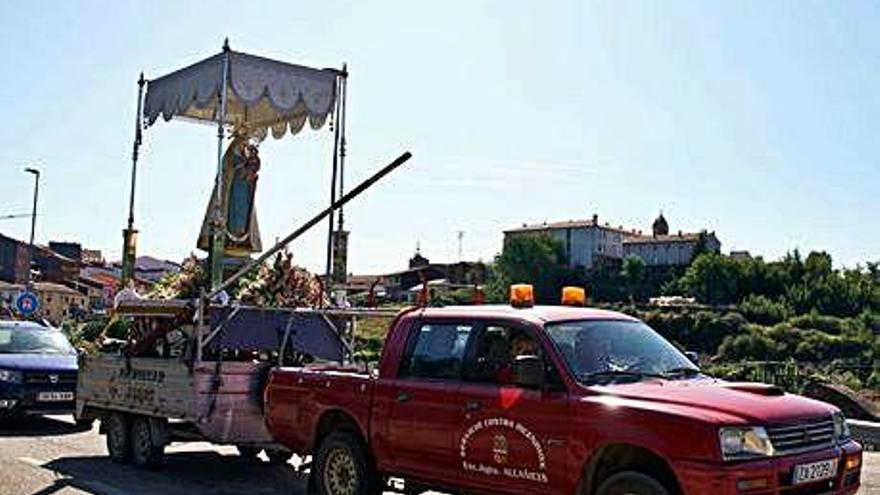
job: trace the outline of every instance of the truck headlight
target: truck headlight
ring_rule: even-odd
[[[841,443],[849,439],[851,434],[850,429],[842,412],[838,411],[832,415],[834,428],[834,436],[837,443]]]
[[[13,383],[20,383],[22,378],[21,372],[12,370],[8,370],[0,369],[0,382]]]
[[[766,431],[764,427],[724,427],[719,430],[720,446],[724,460],[734,460],[761,457],[768,457],[774,455],[774,450]]]

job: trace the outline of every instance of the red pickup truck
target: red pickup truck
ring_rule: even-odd
[[[850,438],[844,417],[834,406],[787,393],[770,385],[719,381],[703,374],[685,355],[641,321],[619,313],[576,307],[477,306],[416,309],[404,312],[394,320],[375,375],[340,368],[275,368],[265,391],[266,422],[276,439],[295,452],[314,456],[309,485],[321,495],[358,495],[378,493],[391,478],[404,479],[406,494],[431,489],[459,493],[539,493],[619,495],[854,494],[860,485],[861,446]]]

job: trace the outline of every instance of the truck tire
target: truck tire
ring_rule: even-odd
[[[127,416],[121,413],[111,413],[102,417],[102,425],[106,432],[106,445],[111,462],[123,464],[129,462],[131,458],[131,447],[130,422]]]
[[[359,438],[350,432],[338,431],[328,435],[321,443],[316,453],[311,476],[319,495],[372,495],[375,491],[377,477]]]
[[[659,482],[650,476],[634,471],[622,471],[611,476],[602,482],[596,492],[596,495],[669,495],[669,491]]]
[[[132,420],[131,429],[131,443],[132,459],[135,465],[144,468],[151,469],[156,467],[161,464],[164,454],[164,445],[157,445],[154,440],[149,418],[144,416],[137,416]]]

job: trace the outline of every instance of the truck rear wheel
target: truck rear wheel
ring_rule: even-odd
[[[131,429],[131,441],[132,459],[135,465],[146,468],[153,468],[161,464],[164,454],[164,445],[157,445],[154,440],[149,418],[144,416],[136,416],[132,422]]]
[[[601,483],[596,493],[598,495],[669,495],[669,491],[659,482],[650,476],[634,471],[625,471],[614,474]]]
[[[319,495],[371,495],[374,491],[376,476],[368,459],[361,442],[354,434],[343,431],[339,431],[330,434],[322,441],[315,457],[312,475]]]
[[[126,415],[119,413],[110,413],[102,418],[103,427],[106,431],[106,445],[111,461],[117,463],[128,463],[131,457],[130,423]]]

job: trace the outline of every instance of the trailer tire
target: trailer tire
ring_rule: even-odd
[[[132,459],[135,465],[144,468],[151,469],[159,466],[162,462],[164,455],[164,445],[159,444],[155,441],[149,417],[143,416],[137,416],[132,420],[131,429],[131,443]]]
[[[650,476],[636,471],[622,471],[611,476],[601,483],[595,495],[669,495],[669,492],[661,483]]]
[[[130,424],[129,418],[125,415],[121,413],[111,413],[102,417],[102,426],[106,433],[106,444],[109,456],[112,462],[121,464],[130,462],[132,451],[131,447]]]
[[[313,468],[311,473],[318,495],[372,495],[375,491],[377,476],[368,458],[362,442],[356,435],[346,431],[338,431],[329,434],[321,443],[316,453]]]

